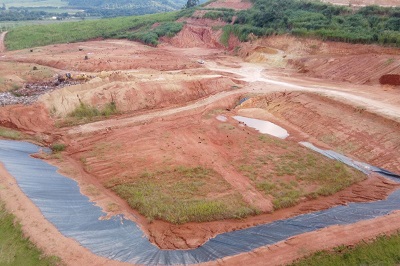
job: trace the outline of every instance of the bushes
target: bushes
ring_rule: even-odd
[[[50,146],[52,147],[50,147],[53,152],[60,152],[65,150],[66,146],[65,144],[60,143],[56,143],[52,145]]]
[[[158,26],[152,29],[148,26],[137,29],[135,32],[127,34],[127,36],[126,36],[129,40],[140,41],[146,44],[154,46],[157,46],[159,38],[164,36],[171,37],[173,36],[181,30],[183,26],[183,23],[173,22],[164,22],[166,23],[162,23]]]
[[[229,39],[229,34],[235,34],[241,40],[246,40],[249,33],[259,36],[264,36],[272,34],[291,33],[298,36],[317,37],[327,40],[350,42],[351,43],[378,43],[387,45],[400,46],[400,8],[394,8],[371,6],[365,7],[354,13],[346,7],[327,4],[319,2],[292,0],[255,0],[254,5],[252,9],[238,12],[237,16],[235,28],[225,28],[222,40],[223,43]]]
[[[235,11],[230,9],[225,9],[227,10],[210,11],[206,13],[203,17],[203,18],[215,20],[220,19],[228,23],[231,23],[232,21],[233,16],[235,15]]]

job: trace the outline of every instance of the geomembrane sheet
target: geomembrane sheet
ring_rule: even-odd
[[[77,182],[58,173],[57,168],[39,159],[34,158],[29,155],[39,151],[40,147],[26,142],[0,140],[0,160],[8,171],[16,180],[21,189],[41,211],[45,218],[51,222],[63,235],[74,239],[97,255],[120,261],[138,264],[155,265],[166,265],[191,264],[212,261],[250,251],[263,246],[273,244],[299,234],[338,224],[342,225],[383,216],[400,209],[400,190],[395,191],[385,200],[366,203],[351,203],[345,206],[337,206],[326,210],[314,212],[245,229],[221,234],[211,239],[200,247],[190,250],[161,250],[156,246],[150,243],[136,223],[126,219],[120,215],[115,216],[108,220],[101,220],[106,214],[87,197],[81,194]],[[372,171],[381,172],[393,180],[400,181],[399,176],[379,168],[353,161],[342,155],[329,151],[326,155],[334,159],[342,161],[365,172]],[[327,152],[316,148],[312,148],[319,152]]]

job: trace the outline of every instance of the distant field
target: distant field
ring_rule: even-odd
[[[173,22],[179,17],[186,13],[174,12],[167,13],[114,18],[110,19],[106,19],[53,24],[45,25],[32,25],[15,28],[8,33],[5,40],[6,47],[10,50],[15,50],[52,44],[59,43],[76,42],[89,40],[95,38],[125,38],[142,41],[146,43],[156,44],[158,37],[176,33],[177,24]],[[170,23],[165,25],[160,25],[161,33],[150,28],[155,23]]]
[[[47,7],[51,6],[52,7],[64,7],[68,5],[67,1],[57,0],[17,0],[19,1],[11,0],[2,0],[0,3],[4,3],[7,7]]]
[[[0,21],[0,32],[3,31],[8,31],[18,27],[26,26],[30,25],[34,26],[35,25],[44,25],[55,24],[71,22],[77,22],[82,20],[78,18],[73,18],[75,19],[61,20],[40,20],[20,21]],[[89,21],[98,19],[100,18],[94,17],[86,17],[85,20]]]

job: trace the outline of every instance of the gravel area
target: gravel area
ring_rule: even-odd
[[[82,81],[78,81],[70,80],[60,82],[59,80],[54,81],[39,83],[28,83],[22,88],[16,90],[5,92],[0,93],[0,106],[19,104],[29,105],[37,101],[39,96],[57,89],[63,88],[64,87],[82,83]]]

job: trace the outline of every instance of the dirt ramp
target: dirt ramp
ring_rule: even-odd
[[[379,80],[380,84],[385,85],[390,85],[399,86],[400,84],[400,75],[398,74],[388,74],[381,76]]]
[[[44,95],[40,99],[49,110],[53,110],[57,115],[64,116],[73,111],[81,102],[88,105],[96,107],[100,109],[107,104],[113,101],[115,102],[119,111],[124,112],[146,110],[156,108],[162,108],[180,105],[195,100],[223,91],[229,90],[238,85],[228,78],[202,75],[197,77],[191,77],[184,75],[165,75],[154,81],[150,74],[148,77],[134,78],[121,81],[111,81],[107,78],[103,81],[73,86]],[[177,78],[174,80],[170,79]]]
[[[337,42],[324,42],[320,40],[307,39],[290,36],[274,36],[266,38],[258,39],[252,43],[244,44],[239,52],[240,56],[251,62],[268,61],[272,61],[272,65],[285,66],[288,68],[292,68],[302,76],[306,75],[312,77],[329,80],[349,82],[355,84],[359,84],[378,85],[380,78],[384,75],[391,74],[400,75],[400,60],[399,49],[395,48],[383,47],[375,45],[352,44]],[[259,47],[268,47],[279,50],[282,54],[273,55],[264,52],[260,54]],[[279,60],[270,60],[275,57],[279,57]]]
[[[32,132],[40,133],[51,132],[53,128],[53,123],[46,109],[43,105],[37,104],[35,105],[26,106],[22,105],[18,105],[8,106],[0,108],[0,126],[16,129],[20,130],[24,132]]]

